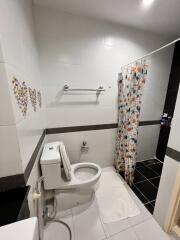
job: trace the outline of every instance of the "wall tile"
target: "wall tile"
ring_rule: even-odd
[[[5,126],[14,124],[15,121],[13,113],[13,108],[11,102],[10,92],[8,88],[7,76],[6,73],[5,64],[1,63],[0,64],[0,100],[0,107],[1,111],[0,118],[0,126],[4,125]]]
[[[147,58],[147,61],[149,65],[149,68],[148,75],[144,90],[142,101],[141,114],[140,118],[142,121],[147,120],[159,120],[163,112],[166,95],[171,67],[174,47],[174,45],[172,45],[154,54]]]
[[[174,114],[174,118],[173,118],[171,130],[169,139],[168,146],[178,151],[180,151],[180,133],[179,135],[180,129],[180,124],[179,126],[180,120],[180,89],[179,87],[179,91],[178,93],[176,105]]]
[[[110,166],[113,165],[114,152],[115,144],[115,139],[116,129],[108,129],[106,130],[90,131],[66,133],[59,134],[47,135],[46,140],[47,138],[47,142],[56,141],[64,141],[65,144],[70,158],[71,163],[83,162],[84,161],[93,162],[98,164],[102,167]],[[88,143],[89,149],[88,153],[81,153],[80,149],[83,141],[85,141]]]
[[[163,210],[168,209],[172,192],[172,191],[180,165],[179,162],[176,161],[166,156],[164,162],[162,173],[160,181],[159,188],[156,201],[154,212],[154,214],[153,214],[156,221],[163,227],[165,222],[167,212]]]
[[[19,144],[19,148],[21,153],[22,164],[23,170],[24,171],[27,165],[36,146],[41,136],[44,129],[43,120],[41,117],[42,116],[42,112],[41,111],[34,114],[32,114],[22,121],[20,122],[16,125],[18,140]]]
[[[15,125],[13,126],[0,126],[0,157],[1,163],[0,172],[0,176],[3,177],[22,173],[21,158],[17,137],[16,129]]]
[[[156,156],[156,151],[158,139],[159,137],[160,125],[152,125],[148,126],[141,126],[139,127],[138,142],[138,161],[149,159],[151,159]]]

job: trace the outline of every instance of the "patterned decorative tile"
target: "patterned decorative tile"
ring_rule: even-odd
[[[37,94],[38,104],[41,109],[42,106],[42,96],[40,91],[37,91]]]
[[[31,103],[34,111],[36,111],[36,106],[37,102],[36,95],[36,89],[31,89],[29,86],[29,94]]]
[[[14,77],[12,81],[13,86],[13,90],[15,97],[17,101],[18,106],[21,111],[23,116],[26,116],[28,103],[28,92],[27,87],[25,82],[22,82],[22,85],[18,80],[18,79]]]

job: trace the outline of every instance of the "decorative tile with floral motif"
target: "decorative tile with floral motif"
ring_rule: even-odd
[[[22,81],[22,85],[14,76],[12,82],[13,86],[13,90],[15,97],[17,101],[18,106],[21,111],[23,116],[26,116],[27,111],[28,99],[28,92],[27,87],[24,81],[23,83]]]
[[[41,109],[42,106],[42,99],[41,92],[39,90],[37,93],[38,104]]]
[[[37,104],[36,97],[36,89],[31,89],[29,86],[29,95],[32,106],[34,111],[36,111],[36,102]]]

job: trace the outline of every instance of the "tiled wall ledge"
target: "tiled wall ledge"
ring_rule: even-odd
[[[44,130],[42,136],[41,136],[37,145],[35,149],[23,174],[14,175],[1,178],[0,179],[0,192],[7,190],[16,188],[26,186],[26,184],[30,175],[31,171],[33,167],[38,153],[40,149],[46,134],[54,134],[71,132],[88,131],[98,130],[111,129],[117,128],[118,124],[117,123],[113,123],[111,124],[102,124],[94,125],[78,126],[66,127],[52,128],[48,128]],[[141,126],[146,126],[160,124],[160,120],[152,120],[150,121],[142,121],[138,124]]]

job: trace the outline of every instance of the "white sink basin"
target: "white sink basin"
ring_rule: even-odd
[[[20,221],[10,224],[0,227],[0,239],[5,240],[39,240],[38,227],[38,222],[36,217],[32,217],[34,218],[29,218],[25,220]]]

